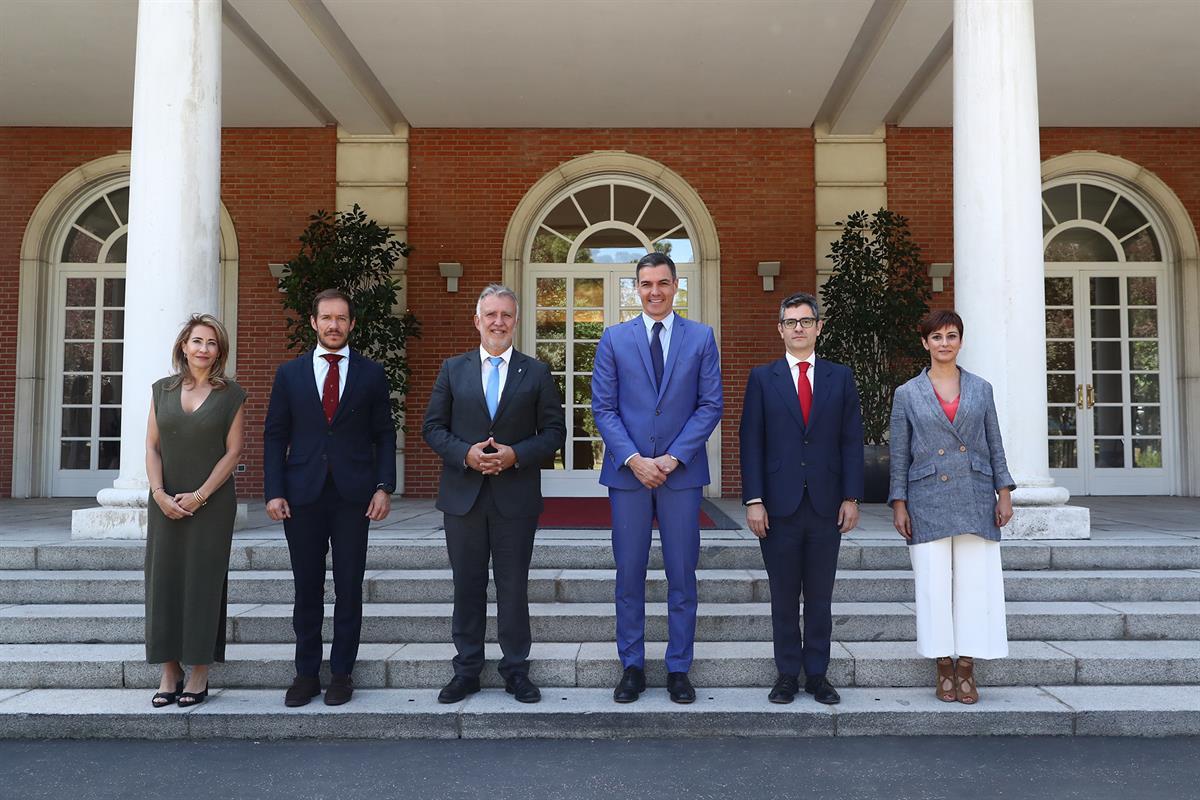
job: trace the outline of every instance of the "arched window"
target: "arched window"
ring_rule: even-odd
[[[593,472],[600,468],[604,447],[592,417],[590,379],[597,345],[605,327],[636,317],[642,310],[636,287],[634,264],[652,251],[667,253],[676,264],[679,284],[673,309],[683,317],[698,314],[699,258],[693,243],[698,241],[688,219],[677,203],[657,186],[628,176],[607,175],[572,184],[551,197],[530,228],[524,255],[523,296],[532,300],[532,326],[525,324],[525,347],[550,366],[563,396],[568,428],[567,446],[554,457],[553,470],[542,479],[544,492],[573,495],[600,491]]]
[[[1158,262],[1162,260],[1162,251],[1158,236],[1148,216],[1128,195],[1110,186],[1084,179],[1075,179],[1045,188],[1042,194],[1042,210],[1045,257],[1046,262]]]
[[[670,256],[677,264],[694,263],[691,234],[679,211],[675,210],[666,198],[652,189],[629,181],[610,179],[575,187],[550,207],[536,227],[530,245],[527,259],[529,263],[586,264],[621,264],[634,263],[647,253],[657,250]]]
[[[1052,183],[1043,190],[1043,228],[1046,267],[1045,292],[1049,463],[1056,480],[1076,494],[1157,494],[1170,492],[1172,477],[1167,469],[1172,441],[1173,366],[1171,359],[1169,281],[1164,261],[1163,240],[1153,215],[1138,197],[1101,178],[1072,176]]]
[[[111,480],[120,466],[120,449],[126,253],[129,192],[127,180],[98,190],[76,205],[70,223],[65,226],[58,254],[53,312],[59,350],[53,355],[62,381],[55,386],[50,422],[55,427],[57,444],[52,455],[54,495],[88,494],[96,484]]]

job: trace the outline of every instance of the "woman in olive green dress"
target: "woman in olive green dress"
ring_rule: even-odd
[[[245,390],[223,374],[229,350],[228,335],[221,323],[210,315],[193,315],[182,329],[173,347],[174,375],[155,382],[147,429],[146,466],[151,488],[145,568],[147,661],[164,665],[159,690],[151,700],[155,707],[196,705],[207,697],[209,664],[224,661],[228,567],[236,507],[236,495],[231,477],[240,457],[243,439]],[[192,667],[185,677],[184,665]]]

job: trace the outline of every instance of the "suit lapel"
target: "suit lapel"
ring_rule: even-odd
[[[800,410],[796,385],[792,382],[791,370],[785,357],[774,362],[772,369],[772,383],[780,395],[785,406],[800,429],[805,431],[806,427]],[[810,409],[810,419],[812,413]]]
[[[920,388],[920,392],[924,398],[929,411],[945,428],[958,437],[958,431],[949,421],[937,395],[928,374],[928,367],[922,371],[918,384]],[[962,381],[960,379],[960,395],[961,395],[963,387]],[[960,409],[962,405],[962,400],[960,396]],[[958,419],[958,413],[955,418]]]
[[[514,349],[512,356],[508,365],[504,389],[498,403],[496,414],[493,419],[498,420],[504,413],[511,398],[516,392],[521,382],[527,373],[527,365],[528,357]]]
[[[491,418],[487,408],[486,399],[482,381],[482,361],[478,350],[464,353],[458,366],[456,379],[465,390],[464,396],[472,398],[485,418]]]
[[[352,397],[352,393],[361,382],[362,375],[361,362],[365,359],[352,349],[346,360],[347,362],[345,369],[347,369],[345,386],[342,391],[336,411],[330,425],[334,424],[345,414],[345,410],[349,405],[349,401]]]
[[[297,371],[300,381],[301,395],[310,399],[305,405],[314,416],[327,424],[325,417],[321,391],[316,382],[316,378],[314,362],[315,356],[315,349],[308,351],[297,359]]]
[[[959,403],[952,426],[961,436],[965,423],[964,417],[968,416],[968,410],[974,395],[974,385],[968,373],[960,368],[960,384]]]
[[[635,345],[640,355],[648,376],[650,386],[653,387],[655,378],[651,357],[648,338],[644,322],[641,313],[627,324],[629,329],[629,335],[633,336]]]
[[[687,334],[687,327],[683,318],[675,314],[672,323],[672,329],[670,337],[670,343],[668,351],[661,384],[658,388],[658,401],[662,398],[669,383],[685,338]],[[646,349],[649,350],[649,344]]]
[[[809,428],[813,425],[818,413],[826,407],[831,389],[831,383],[833,371],[830,362],[817,358],[813,367],[815,374],[813,400],[809,415]]]

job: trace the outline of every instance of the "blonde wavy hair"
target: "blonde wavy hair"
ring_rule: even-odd
[[[215,332],[219,350],[218,354],[211,366],[208,381],[214,388],[222,389],[227,386],[229,379],[224,372],[229,352],[229,337],[226,329],[220,321],[208,314],[192,314],[181,329],[174,342],[172,353],[172,364],[175,372],[166,388],[173,389],[183,384],[190,384],[192,377],[183,348],[196,326],[208,326]]]

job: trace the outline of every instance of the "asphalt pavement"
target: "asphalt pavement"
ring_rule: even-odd
[[[483,798],[487,800],[673,799],[778,798],[858,800],[1029,798],[1143,800],[1200,797],[1200,739],[995,737],[828,738],[822,739],[399,741],[325,742],[163,741],[0,741],[0,796],[8,800],[85,797],[94,800],[150,798],[236,798],[304,800],[347,798]]]

